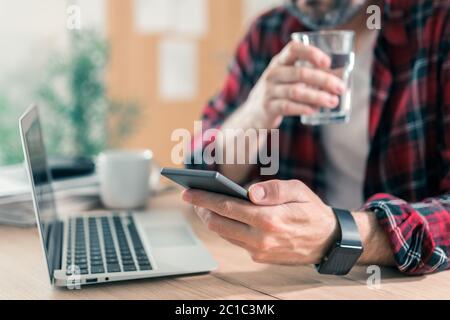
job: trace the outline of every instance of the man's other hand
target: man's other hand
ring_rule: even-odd
[[[320,107],[333,108],[339,104],[339,97],[345,90],[345,83],[330,71],[331,61],[330,57],[319,49],[313,46],[307,46],[297,41],[290,41],[278,55],[274,56],[270,63],[250,93],[244,107],[247,112],[257,121],[254,126],[271,129],[279,126],[284,116],[291,116],[310,115],[318,111]],[[296,65],[298,61],[308,63],[301,66]]]

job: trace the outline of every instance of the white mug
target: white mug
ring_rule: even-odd
[[[120,150],[110,150],[100,154],[98,159],[97,166],[100,183],[100,193],[101,199],[105,207],[113,209],[133,209],[145,207],[147,203],[150,192],[149,179],[153,155],[150,150],[140,150],[136,151]]]

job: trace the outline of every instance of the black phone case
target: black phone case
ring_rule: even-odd
[[[186,188],[198,189],[202,190],[231,196],[246,200],[249,200],[247,190],[218,172],[214,171],[187,169],[164,168],[160,171],[162,175],[179,184]]]

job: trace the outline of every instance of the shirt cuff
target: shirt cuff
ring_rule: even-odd
[[[398,269],[402,272],[412,275],[416,275],[444,270],[448,267],[448,259],[446,254],[443,249],[437,246],[428,222],[426,218],[414,204],[410,204],[400,199],[388,194],[381,193],[373,196],[366,202],[362,209],[368,211],[373,211],[379,223],[387,235],[391,247],[393,251],[396,264]],[[426,210],[430,210],[429,206]]]

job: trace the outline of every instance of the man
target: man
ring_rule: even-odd
[[[405,274],[421,274],[448,269],[450,252],[450,5],[448,1],[416,0],[363,1],[299,0],[271,10],[258,18],[239,45],[227,79],[221,91],[205,108],[203,118],[204,128],[253,128],[280,129],[280,168],[275,180],[260,182],[249,186],[250,202],[197,190],[184,191],[183,199],[193,204],[197,213],[210,229],[231,242],[248,250],[254,260],[259,262],[296,265],[321,263],[329,250],[340,237],[340,221],[332,207],[351,209],[364,250],[357,263],[396,266]],[[356,58],[351,121],[347,124],[328,126],[307,126],[300,123],[299,116],[316,112],[319,106],[333,108],[338,104],[338,97],[345,89],[342,82],[329,72],[330,58],[317,48],[290,41],[290,33],[318,29],[348,29],[356,31]],[[258,177],[258,165],[215,165],[192,166],[217,170],[238,182],[245,183]],[[366,23],[368,5],[380,5],[382,13],[381,30],[368,30]],[[262,142],[245,150],[250,157],[255,154]],[[314,68],[295,66],[297,60],[308,61]],[[215,145],[225,151],[227,146]]]

